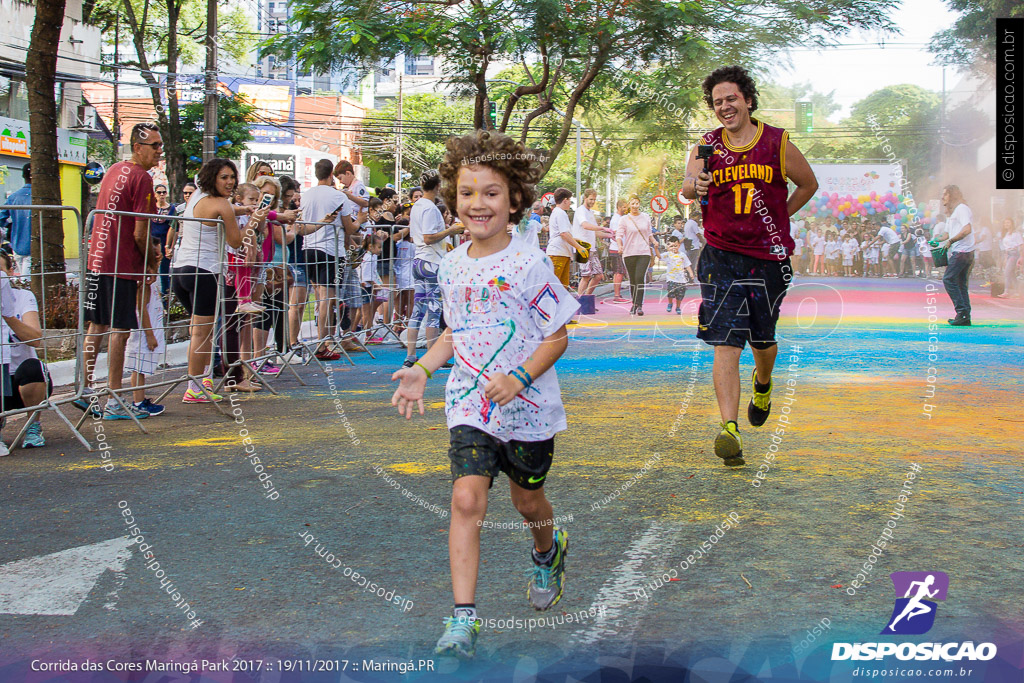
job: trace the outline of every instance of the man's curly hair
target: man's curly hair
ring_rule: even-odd
[[[723,82],[735,83],[744,97],[751,101],[750,114],[758,109],[758,93],[756,85],[750,74],[745,68],[738,66],[729,66],[720,68],[714,71],[703,81],[702,86],[705,101],[709,108],[714,109],[712,93],[714,87]]]
[[[499,172],[508,181],[510,200],[517,209],[510,214],[510,222],[518,223],[529,209],[536,198],[536,185],[542,176],[542,153],[526,147],[521,143],[506,135],[489,130],[478,130],[472,134],[460,137],[452,136],[446,142],[446,154],[438,170],[441,177],[441,198],[454,214],[457,209],[457,187],[459,171],[466,166],[484,166]]]

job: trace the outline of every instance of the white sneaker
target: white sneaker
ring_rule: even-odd
[[[236,308],[237,313],[262,313],[266,310],[264,306],[251,301],[245,301]]]
[[[4,442],[0,441],[0,457],[7,456],[10,454],[9,448]]]

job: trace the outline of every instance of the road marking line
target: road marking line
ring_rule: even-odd
[[[576,640],[582,644],[592,644],[612,636],[620,642],[629,643],[651,601],[634,601],[633,590],[643,585],[651,566],[657,566],[662,559],[669,555],[675,544],[675,532],[655,521],[643,534],[633,540],[625,553],[625,558],[611,571],[589,608],[597,613],[597,618]],[[646,561],[648,567],[647,572],[641,571]]]
[[[74,615],[106,570],[122,573],[132,553],[129,549],[131,542],[128,537],[119,537],[110,540],[60,551],[55,553],[18,560],[0,566],[0,613],[30,615]]]

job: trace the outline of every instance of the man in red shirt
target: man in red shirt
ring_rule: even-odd
[[[121,389],[126,346],[130,331],[137,328],[136,292],[144,273],[156,267],[158,256],[149,236],[149,219],[104,213],[114,211],[156,214],[156,207],[152,179],[148,172],[160,161],[163,145],[159,128],[150,122],[133,126],[130,139],[132,158],[114,164],[105,175],[100,187],[90,240],[84,285],[86,289],[84,317],[89,324],[84,350],[86,372],[84,397],[74,403],[81,409],[88,410],[94,366],[103,335],[110,331],[108,343],[108,388],[115,390]],[[110,398],[103,413],[104,419],[128,419],[132,417]],[[147,411],[134,411],[138,419],[148,417]],[[126,402],[130,410],[135,409],[130,402]]]
[[[689,199],[701,198],[706,244],[700,255],[697,270],[702,296],[697,337],[714,346],[713,380],[722,420],[722,430],[715,442],[715,452],[729,466],[743,465],[742,443],[737,424],[740,395],[739,357],[749,341],[756,366],[752,379],[753,397],[748,406],[748,419],[753,426],[763,426],[771,410],[771,377],[777,353],[775,329],[780,307],[793,273],[789,258],[794,246],[788,220],[812,197],[818,186],[812,169],[798,149],[788,139],[788,132],[750,117],[757,108],[757,90],[754,81],[742,66],[718,68],[702,84],[705,100],[723,126],[704,135],[699,144],[714,147],[705,173],[695,145],[689,158],[683,192]],[[790,196],[788,192],[787,178],[797,186]]]

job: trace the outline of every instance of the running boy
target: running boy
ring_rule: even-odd
[[[422,359],[392,375],[400,383],[391,401],[409,419],[415,404],[422,415],[425,381],[454,355],[456,362],[447,382],[445,405],[451,445],[449,452],[453,481],[449,552],[455,606],[435,649],[436,654],[472,658],[480,628],[475,602],[481,527],[488,506],[488,491],[500,471],[509,477],[512,503],[528,523],[533,536],[532,565],[527,597],[534,609],[547,610],[562,597],[568,540],[564,530],[553,525],[553,512],[543,488],[553,457],[554,435],[568,427],[553,364],[567,348],[566,324],[580,307],[555,275],[550,259],[537,248],[509,235],[507,225],[517,223],[534,200],[540,157],[507,136],[479,130],[474,135],[448,139],[446,157],[440,167],[443,200],[458,213],[473,239],[448,253],[437,272],[448,327]]]
[[[687,255],[680,251],[680,240],[676,235],[670,235],[667,240],[668,246],[667,251],[661,254],[661,258],[666,262],[667,268],[666,274],[668,303],[666,311],[670,313],[674,301],[676,314],[681,313],[681,306],[686,293],[686,283],[696,280],[691,267],[691,263]]]

